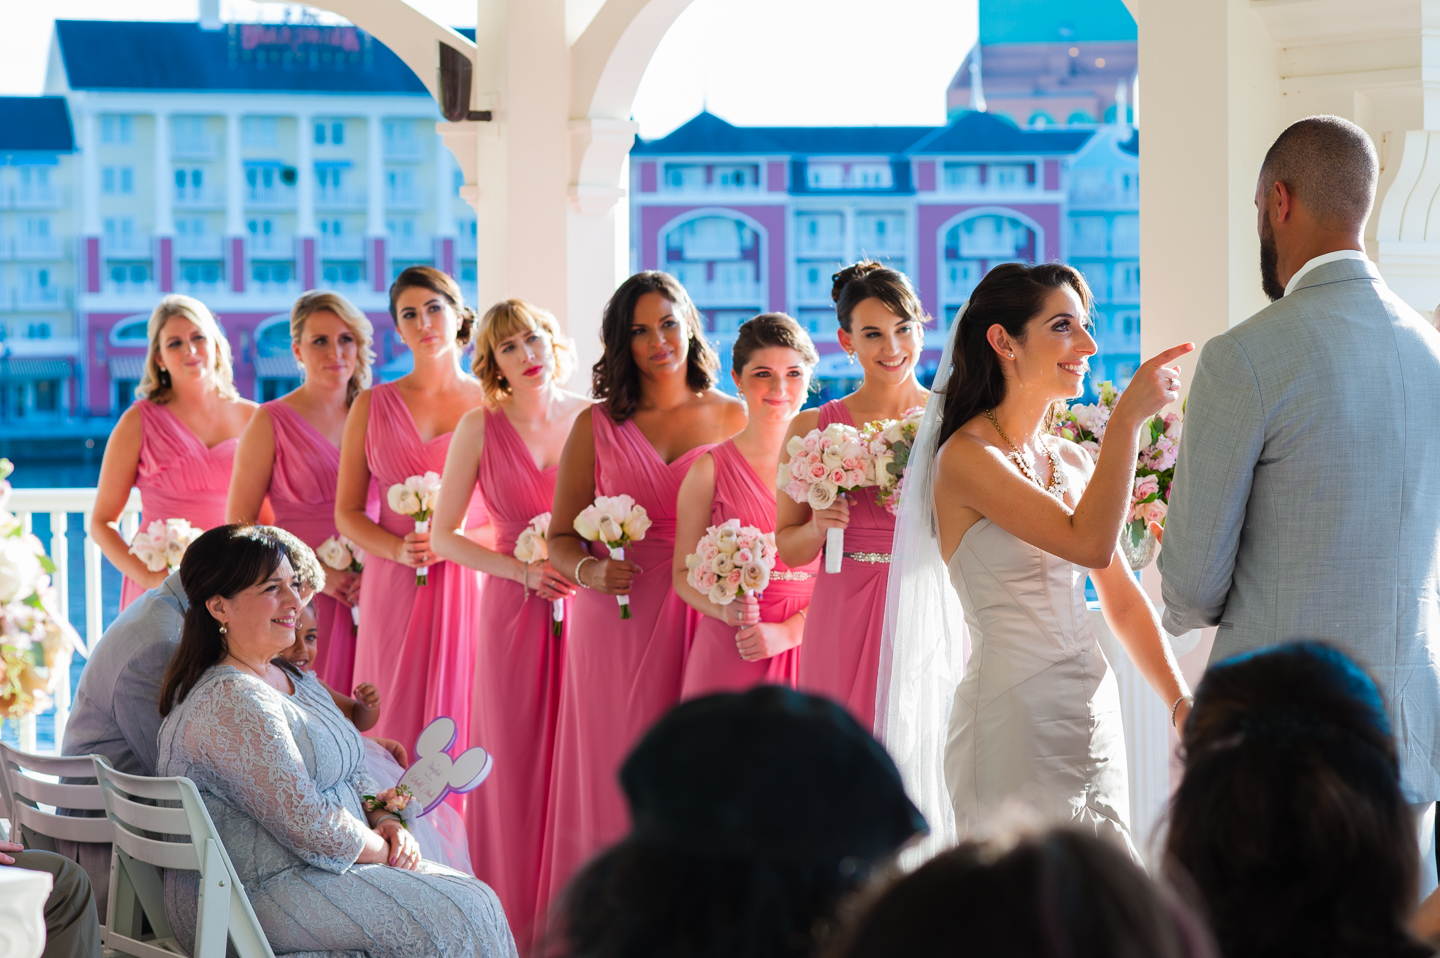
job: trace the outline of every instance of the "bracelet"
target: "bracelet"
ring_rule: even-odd
[[[806,607],[799,610],[799,614],[808,622],[808,616]]]
[[[528,587],[528,574],[530,570],[531,562],[523,563],[522,577],[521,581],[524,594],[523,599],[528,601],[530,595],[530,591]]]
[[[580,571],[586,561],[599,561],[593,556],[589,555],[585,555],[576,564],[573,577],[577,585],[588,588],[583,582],[580,577]]]
[[[1171,717],[1172,727],[1176,727],[1176,717],[1179,704],[1187,700],[1193,704],[1193,696],[1183,695],[1176,699],[1171,708]]]
[[[404,825],[403,819],[397,814],[390,812],[384,812],[371,826],[372,831],[380,824],[389,819],[393,819]]]

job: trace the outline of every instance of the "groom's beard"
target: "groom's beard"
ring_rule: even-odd
[[[1278,254],[1276,249],[1273,231],[1267,217],[1263,223],[1260,235],[1260,263],[1262,291],[1273,302],[1277,301],[1285,295],[1285,287],[1280,281],[1278,275]]]

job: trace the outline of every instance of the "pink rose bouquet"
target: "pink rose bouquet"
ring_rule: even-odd
[[[375,795],[362,795],[363,808],[368,812],[382,811],[394,814],[398,817],[402,827],[409,828],[402,814],[416,798],[407,785],[400,784],[386,789]]]
[[[429,522],[436,504],[440,487],[440,476],[431,470],[421,475],[410,476],[404,482],[392,485],[387,492],[387,503],[392,511],[415,519],[415,532],[420,533],[429,532]],[[416,569],[416,586],[428,585],[428,565]]]
[[[515,557],[527,565],[548,560],[548,548],[546,537],[552,516],[550,512],[545,512],[531,519],[528,525],[517,537],[514,553]],[[552,600],[552,614],[551,631],[553,636],[561,636],[564,613],[564,600]]]
[[[624,560],[624,547],[630,543],[643,539],[651,524],[647,510],[627,494],[613,497],[600,496],[577,516],[572,525],[586,541],[603,541],[609,549],[611,557]],[[621,619],[633,619],[629,604],[629,595],[617,595]]]
[[[715,604],[723,606],[729,604],[742,595],[757,595],[767,587],[776,561],[777,549],[773,533],[762,533],[755,527],[741,525],[739,519],[730,519],[720,525],[708,527],[693,553],[686,556],[688,583]]]
[[[906,470],[916,435],[925,411],[924,405],[908,409],[899,420],[883,420],[867,424],[861,432],[861,437],[875,461],[874,471],[876,483],[880,490],[877,494],[877,502],[882,505],[893,515],[898,515]]]
[[[178,567],[186,550],[203,532],[184,519],[169,519],[151,521],[145,529],[135,534],[128,551],[140,558],[150,572],[172,571]]]
[[[325,566],[333,570],[342,572],[347,571],[358,574],[363,571],[362,553],[352,541],[345,537],[337,534],[329,537],[315,550],[316,555]],[[353,622],[358,625],[359,617],[358,606],[352,606],[350,610]]]
[[[789,462],[780,464],[776,485],[798,503],[807,505],[816,510],[827,509],[841,493],[876,485],[876,457],[856,427],[835,423],[823,429],[812,430],[804,436],[793,436],[786,445]],[[843,551],[844,529],[830,527],[827,531],[825,551],[827,573],[839,573]]]

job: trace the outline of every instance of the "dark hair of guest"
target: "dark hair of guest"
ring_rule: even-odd
[[[404,290],[417,287],[427,289],[439,295],[447,301],[459,318],[459,325],[456,336],[456,343],[463,346],[470,342],[477,317],[475,310],[465,304],[462,292],[457,282],[445,272],[429,266],[418,265],[405,268],[397,277],[389,289],[389,311],[398,328],[398,297]]]
[[[160,715],[165,716],[186,697],[205,671],[220,661],[227,653],[226,637],[219,630],[219,623],[205,606],[208,600],[217,596],[228,598],[270,577],[288,555],[282,542],[261,527],[232,524],[214,528],[201,535],[186,551],[179,570],[188,605],[178,649],[165,673],[159,700]]]
[[[867,878],[867,868],[853,859],[826,865],[795,865],[766,862],[748,858],[721,859],[625,840],[597,856],[574,878],[557,907],[558,925],[544,954],[606,958],[661,958],[676,955],[760,958],[801,958],[810,954],[833,933],[837,907]]]
[[[1123,852],[1094,836],[1063,828],[1021,840],[1012,846],[969,841],[932,859],[922,867],[888,885],[854,917],[830,953],[831,958],[936,958],[965,955],[1017,958],[1073,958],[1078,955],[1111,958],[1209,958],[1214,952],[1200,922],[1169,892],[1152,882]]]
[[[737,375],[743,372],[755,352],[761,349],[778,347],[792,349],[799,355],[803,364],[812,368],[819,362],[819,356],[809,335],[793,318],[783,312],[759,314],[740,325],[732,351],[732,371]]]
[[[603,310],[601,332],[603,355],[592,367],[592,391],[613,421],[620,423],[632,417],[639,404],[641,388],[640,375],[631,350],[631,330],[636,307],[640,298],[649,293],[657,293],[673,305],[675,318],[684,323],[688,331],[687,386],[694,392],[705,391],[714,385],[719,367],[718,356],[705,338],[700,316],[687,292],[679,281],[667,273],[652,270],[638,273],[625,280],[607,302]]]
[[[1049,294],[1068,287],[1076,293],[1088,317],[1094,300],[1082,274],[1068,265],[1053,263],[1030,265],[1008,263],[992,267],[975,288],[962,315],[956,319],[961,327],[956,331],[950,371],[944,391],[943,417],[938,442],[942,445],[960,427],[983,411],[997,407],[1005,399],[1006,387],[1003,368],[987,337],[990,327],[999,324],[1011,338],[1023,343],[1029,323],[1040,314]]]
[[[1372,680],[1337,649],[1314,641],[1268,648],[1211,665],[1197,691],[1194,708],[1182,732],[1183,778],[1173,801],[1165,858],[1165,869],[1199,893],[1224,958],[1355,956],[1424,956],[1434,952],[1412,937],[1406,925],[1417,899],[1419,857],[1413,816],[1401,789],[1396,747],[1384,705]]]
[[[870,298],[879,299],[896,317],[907,318],[923,326],[930,320],[908,278],[902,273],[873,260],[865,260],[844,268],[832,276],[832,297],[840,327],[850,333],[853,310],[860,302]]]

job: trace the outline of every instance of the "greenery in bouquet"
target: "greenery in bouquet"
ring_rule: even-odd
[[[917,433],[925,412],[925,406],[917,406],[907,410],[899,420],[885,420],[868,423],[861,432],[861,441],[874,461],[874,482],[879,488],[876,495],[877,502],[893,515],[898,515],[904,484],[905,473]]]
[[[14,467],[7,459],[0,459],[0,720],[17,718],[48,708],[55,684],[68,668],[72,652],[79,647],[78,635],[58,612],[58,603],[51,579],[56,569],[38,538],[25,531],[22,521],[8,510],[10,484],[6,480]]]

